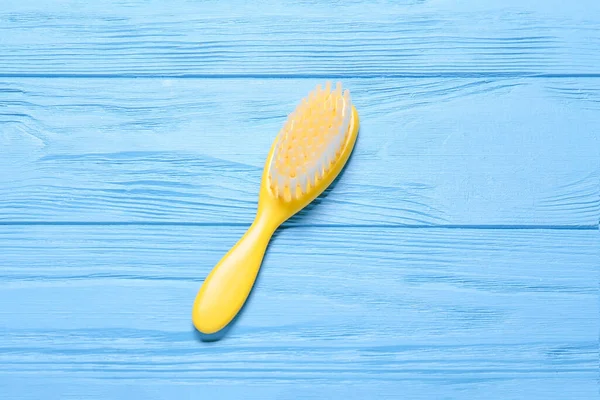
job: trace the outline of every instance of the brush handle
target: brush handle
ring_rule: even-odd
[[[209,334],[218,332],[232,321],[241,309],[250,293],[259,271],[268,244],[277,226],[267,214],[258,213],[252,225],[237,243],[218,263],[206,278],[197,295],[192,309],[192,319],[195,327],[202,333]]]

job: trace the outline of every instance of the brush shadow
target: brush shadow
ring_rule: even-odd
[[[253,287],[238,314],[233,318],[231,322],[219,331],[212,334],[206,334],[201,332],[197,330],[192,323],[191,326],[195,339],[202,342],[214,342],[219,341],[225,337],[236,324],[246,311],[246,310],[249,305],[253,300],[255,289],[258,285],[260,281],[261,277],[261,272],[262,268],[260,268],[255,281]],[[266,250],[268,251],[269,244]],[[265,251],[265,259],[266,257],[266,253]]]
[[[197,330],[193,324],[191,326],[193,330],[195,338],[199,341],[204,342],[214,342],[219,341],[225,337],[243,315],[248,305],[252,300],[254,290],[251,290],[247,300],[246,301],[239,312],[229,324],[219,331],[215,333],[211,334],[205,334]],[[260,272],[259,273],[256,280],[255,285],[258,283]]]
[[[315,199],[302,210],[293,216],[275,231],[270,242],[267,246],[265,253],[265,259],[271,243],[276,239],[280,231],[294,225],[297,225],[310,214],[312,209],[320,204],[336,186],[354,157],[355,151],[352,151],[347,161],[338,175],[328,187]],[[229,324],[219,331],[212,334],[205,334],[197,330],[192,323],[192,328],[194,332],[194,337],[199,341],[207,343],[219,341],[223,339],[236,324],[239,319],[243,316],[248,306],[252,301],[256,287],[260,281],[262,268],[260,268],[257,277],[248,297],[240,311]],[[357,146],[360,139],[360,135],[358,135],[354,146]]]

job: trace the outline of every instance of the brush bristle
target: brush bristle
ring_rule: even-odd
[[[319,84],[306,98],[302,99],[296,109],[288,118],[278,135],[272,160],[269,169],[269,188],[274,195],[287,201],[297,198],[308,192],[333,167],[340,156],[348,132],[351,119],[352,109],[350,94],[348,90],[342,91],[342,83],[337,83],[334,89],[328,81],[324,89]]]

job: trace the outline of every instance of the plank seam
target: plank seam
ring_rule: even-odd
[[[173,79],[368,79],[391,78],[405,79],[426,78],[463,78],[467,79],[478,78],[551,78],[555,79],[566,78],[600,78],[600,73],[544,73],[510,72],[505,73],[495,72],[486,73],[460,72],[451,72],[437,73],[382,73],[360,74],[343,73],[319,74],[205,74],[179,74],[125,73],[121,74],[109,73],[90,74],[82,73],[0,73],[0,78],[20,79],[27,78],[33,78],[62,79],[66,78],[81,79],[99,78],[104,79],[129,79],[133,78],[160,79],[168,78]]]
[[[506,224],[443,224],[437,225],[415,224],[296,224],[292,222],[284,224],[280,229],[301,228],[374,228],[397,229],[459,229],[482,230],[579,230],[599,230],[600,225],[534,225]],[[0,226],[158,226],[209,227],[231,227],[248,228],[250,223],[222,223],[200,222],[160,221],[0,221]]]

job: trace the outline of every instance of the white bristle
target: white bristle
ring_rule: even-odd
[[[320,84],[303,100],[295,111],[290,114],[275,145],[276,153],[272,159],[269,169],[270,184],[275,195],[282,199],[288,187],[292,197],[296,197],[298,185],[302,193],[316,184],[315,179],[322,179],[335,162],[347,137],[347,132],[350,124],[352,105],[349,90],[342,90],[341,83],[337,83],[332,91],[331,83],[327,82],[324,89]],[[324,98],[323,106],[318,108],[310,108],[310,103],[319,98]],[[285,155],[278,152],[287,152],[289,148],[293,149],[289,155],[292,168],[285,164]],[[310,118],[309,123],[301,118]],[[315,133],[314,125],[319,127]]]
[[[306,174],[302,174],[301,176],[300,174],[299,180],[301,188],[303,188],[303,190],[306,190],[307,186],[308,178]]]

